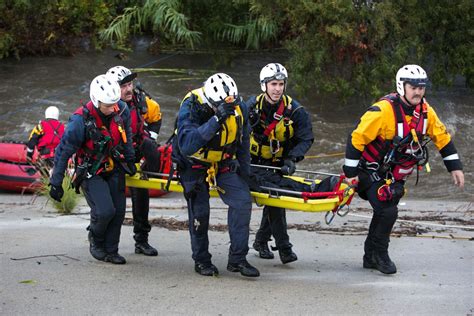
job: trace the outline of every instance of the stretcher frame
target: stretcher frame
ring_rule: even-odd
[[[340,176],[338,191],[326,192],[299,192],[282,189],[261,187],[269,192],[259,192],[251,191],[252,201],[259,206],[263,205],[284,208],[290,210],[309,212],[327,212],[326,217],[326,221],[329,225],[336,213],[341,216],[346,215],[349,210],[349,206],[355,191],[353,187],[348,185],[342,181],[344,176]],[[148,189],[154,189],[173,192],[183,192],[183,188],[177,179],[171,179],[168,184],[167,174],[139,171],[135,176],[126,176],[126,186]],[[210,188],[209,193],[212,198],[220,196],[216,189]],[[306,181],[301,177],[290,177],[298,181]],[[284,195],[286,193],[300,195],[299,197]],[[341,211],[344,206],[348,208],[346,212]],[[318,182],[321,180],[313,180]]]

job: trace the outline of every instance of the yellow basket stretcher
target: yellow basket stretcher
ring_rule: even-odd
[[[331,223],[335,215],[344,216],[349,212],[349,205],[354,195],[355,189],[342,181],[345,176],[341,175],[335,191],[331,192],[300,192],[274,188],[260,187],[269,192],[257,192],[251,191],[253,202],[260,206],[264,205],[283,208],[291,210],[309,212],[327,212],[325,218],[327,224]],[[126,176],[126,186],[133,187],[151,189],[175,192],[183,192],[183,188],[178,180],[173,179],[168,182],[168,175],[159,173],[138,171],[136,175],[132,176]],[[301,182],[316,181],[317,183],[321,180],[309,180],[302,177],[291,176],[292,179]],[[210,197],[218,197],[219,195],[216,189],[209,189]],[[347,207],[345,211],[341,211],[345,205]]]

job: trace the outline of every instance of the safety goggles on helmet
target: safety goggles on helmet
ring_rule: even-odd
[[[279,80],[286,80],[286,76],[283,72],[279,72],[275,74],[274,79]]]
[[[282,72],[276,72],[274,76],[268,77],[264,79],[264,82],[269,82],[273,80],[286,80],[287,78],[287,76]]]
[[[400,81],[407,83],[408,83],[413,86],[418,87],[423,87],[427,85],[429,81],[427,78],[420,78],[416,79],[412,78],[400,78]]]

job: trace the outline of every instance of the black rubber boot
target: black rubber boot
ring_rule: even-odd
[[[124,257],[117,253],[110,253],[108,254],[107,254],[104,260],[105,262],[109,262],[113,264],[124,264],[126,263],[126,259]]]
[[[373,253],[365,253],[363,257],[363,268],[370,269],[375,269],[376,267],[376,265],[373,258]]]
[[[89,231],[88,236],[88,240],[90,244],[90,252],[92,256],[96,259],[100,261],[104,261],[107,254],[103,246],[96,242],[91,231]]]
[[[270,250],[267,242],[259,242],[255,241],[253,244],[253,248],[257,251],[259,252],[259,257],[265,259],[273,259],[274,257],[274,255]]]
[[[281,262],[284,264],[296,261],[298,259],[296,254],[293,252],[291,248],[285,248],[287,249],[283,249],[279,250],[279,254]]]
[[[239,263],[228,263],[227,268],[228,271],[233,272],[240,272],[242,276],[251,277],[258,277],[260,276],[260,272],[246,261]]]
[[[211,263],[202,263],[196,262],[195,265],[195,271],[201,275],[206,276],[218,276],[219,274],[217,267],[215,266]]]
[[[149,243],[145,241],[146,242],[136,242],[135,245],[135,253],[138,254],[143,254],[147,256],[157,256],[158,254],[158,252],[156,248],[152,247]]]
[[[373,261],[375,265],[375,269],[376,269],[385,274],[393,274],[397,272],[396,266],[393,261],[389,258],[388,252],[374,252],[373,259]]]

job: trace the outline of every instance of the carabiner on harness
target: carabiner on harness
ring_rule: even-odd
[[[279,152],[280,148],[280,143],[278,139],[270,139],[270,151],[272,155],[274,155]]]
[[[107,160],[104,165],[104,171],[107,172],[111,172],[114,168],[114,162],[112,158],[112,157],[109,156]]]
[[[225,194],[225,190],[224,190],[217,185],[216,175],[217,171],[217,163],[212,163],[210,167],[207,170],[207,174],[206,181],[209,185],[209,188],[213,190],[217,190],[219,192],[223,194]]]
[[[380,164],[377,162],[365,162],[365,167],[367,170],[378,171],[380,167]]]
[[[334,218],[336,213],[332,211],[328,211],[325,215],[325,223],[328,225],[332,223],[330,222],[332,222]],[[332,216],[329,216],[330,215]]]

